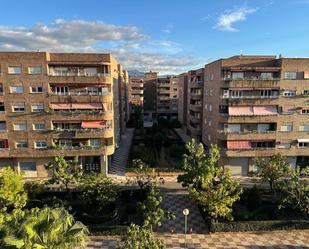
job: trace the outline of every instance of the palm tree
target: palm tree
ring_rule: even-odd
[[[72,249],[78,247],[83,248],[88,240],[88,236],[89,232],[86,226],[79,222],[74,220],[73,216],[68,213],[64,208],[59,208],[51,209],[47,207],[40,209],[34,209],[27,217],[16,232],[7,236],[4,240],[7,245],[20,249]]]

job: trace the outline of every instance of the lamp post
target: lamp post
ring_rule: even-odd
[[[185,225],[184,229],[185,235],[185,248],[187,248],[187,218],[189,214],[189,208],[188,210],[187,208],[183,210],[183,214],[185,218]]]

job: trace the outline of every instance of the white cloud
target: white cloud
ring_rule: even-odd
[[[135,26],[126,26],[107,24],[99,21],[69,20],[57,19],[51,25],[37,24],[30,28],[20,27],[16,27],[0,26],[0,50],[11,51],[24,51],[28,50],[33,51],[42,50],[40,51],[63,52],[112,52],[121,64],[129,69],[146,70],[150,69],[159,71],[161,73],[177,73],[195,66],[196,59],[189,57],[178,55],[183,50],[180,44],[166,40],[156,40],[144,34]],[[171,24],[168,28],[172,28]]]
[[[254,13],[258,9],[243,7],[235,9],[225,11],[224,13],[220,15],[217,21],[215,28],[225,31],[238,31],[237,29],[232,26],[237,22],[241,22],[246,20],[248,15]]]

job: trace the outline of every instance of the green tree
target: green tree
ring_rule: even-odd
[[[144,227],[141,227],[137,225],[133,224],[131,224],[127,231],[126,235],[122,237],[121,241],[118,244],[116,248],[119,249],[165,249],[166,247],[164,240],[156,239],[155,238],[153,234],[152,231]]]
[[[208,171],[214,169],[216,163],[219,159],[219,151],[216,145],[212,145],[209,154],[206,156],[203,145],[200,142],[197,146],[194,139],[193,139],[185,145],[187,152],[183,156],[183,163],[181,167],[185,174],[178,176],[178,182],[181,182],[183,186],[187,187],[190,186],[197,188],[199,188],[203,178],[208,175]]]
[[[242,190],[239,185],[238,181],[232,179],[229,172],[225,173],[224,172],[222,167],[214,167],[205,177],[202,181],[201,188],[195,188],[193,187],[189,188],[189,192],[195,201],[199,204],[210,220],[214,220],[216,221],[221,218],[222,219],[233,220],[232,213],[232,207],[235,202],[240,199],[240,197]]]
[[[108,205],[116,201],[118,196],[119,190],[118,186],[113,183],[111,179],[106,177],[106,175],[102,174],[92,174],[85,176],[85,177],[82,181],[81,187],[82,191],[82,195],[85,200],[91,205],[93,205],[97,206],[100,211],[101,211]]]
[[[4,240],[7,245],[19,249],[73,249],[77,247],[84,247],[88,239],[88,228],[79,222],[74,220],[73,216],[68,213],[64,208],[51,209],[46,207],[40,210],[38,209],[33,209],[27,217],[21,224],[18,230],[7,236]]]
[[[81,168],[78,164],[78,158],[76,157],[72,160],[67,160],[62,156],[57,156],[54,161],[45,165],[47,169],[51,170],[52,174],[52,177],[50,181],[51,185],[56,183],[62,185],[60,186],[64,186],[67,191],[69,191],[69,184],[75,184],[79,182],[82,176],[83,172]]]
[[[170,211],[163,208],[162,205],[163,197],[160,195],[159,190],[156,185],[152,185],[149,190],[148,196],[147,196],[146,200],[142,203],[140,203],[140,207],[143,214],[144,222],[144,226],[150,228],[151,231],[153,226],[153,225],[160,226],[162,225],[162,222],[164,218],[170,219],[174,219],[175,215]]]
[[[294,210],[299,211],[309,216],[309,185],[306,180],[301,177],[305,176],[309,176],[309,168],[302,169],[298,166],[294,169],[289,169],[289,176],[281,181],[279,185],[281,190],[283,191],[284,196],[281,203],[280,208],[284,208],[288,207]]]
[[[13,171],[11,168],[6,168],[0,171],[0,229],[3,227],[8,229],[8,224],[16,225],[19,219],[21,219],[24,215],[23,209],[26,205],[27,201],[27,194],[24,188],[24,184],[22,178],[22,176]]]
[[[202,144],[197,145],[194,140],[192,140],[186,144],[187,153],[184,155],[182,169],[185,171],[184,175],[178,177],[178,181],[182,182],[182,186],[189,186],[189,191],[194,200],[201,206],[204,212],[208,215],[209,219],[216,220],[222,218],[232,220],[232,204],[239,199],[242,192],[238,182],[232,179],[229,173],[230,172],[224,173],[224,168],[216,165],[220,157],[219,151],[216,145],[212,145],[207,155]]]
[[[257,158],[255,161],[255,165],[257,169],[257,175],[262,178],[260,179],[264,182],[270,183],[269,184],[270,189],[273,193],[274,192],[277,182],[278,184],[279,179],[285,176],[289,172],[290,166],[282,155],[278,153],[279,154],[275,154],[269,158]]]

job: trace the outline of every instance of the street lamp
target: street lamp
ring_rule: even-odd
[[[187,248],[187,218],[189,214],[189,209],[185,208],[183,211],[183,215],[185,216],[185,230],[184,228],[185,236],[185,248]]]

